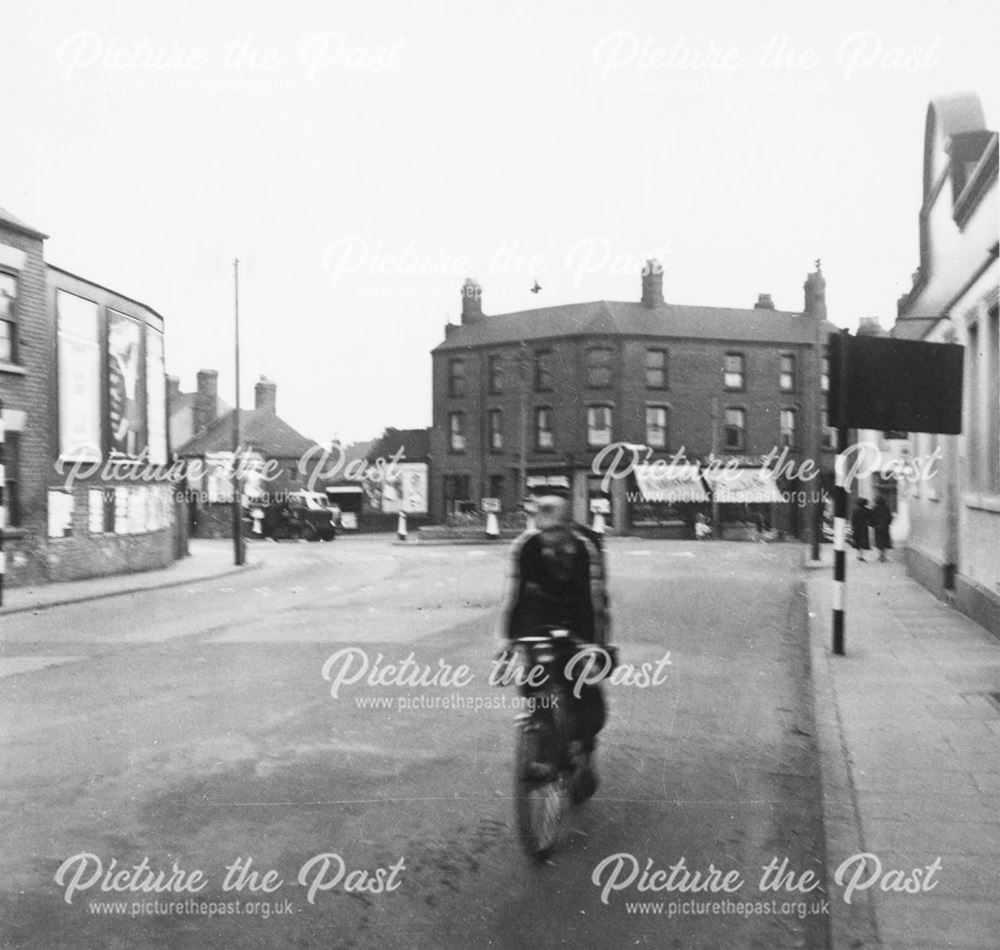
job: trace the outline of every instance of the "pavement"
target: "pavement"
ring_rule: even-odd
[[[806,559],[816,723],[824,792],[824,815],[834,948],[884,947],[888,950],[996,950],[1000,945],[1000,813],[1000,640],[910,579],[899,561],[859,563],[850,552],[847,563],[845,657],[831,652],[832,551],[825,546],[820,566]]]
[[[264,563],[261,555],[273,542],[249,541],[244,566],[235,566],[232,539],[190,539],[188,556],[163,569],[129,573],[64,582],[9,588],[4,590],[0,615],[32,611],[151,590],[190,585],[258,568]],[[341,536],[336,543],[356,544],[367,541],[384,541],[395,537],[394,533],[379,532],[370,534]],[[287,547],[291,542],[281,542]]]
[[[17,587],[5,589],[0,615],[39,610],[62,605],[111,597],[149,590],[192,584],[259,567],[261,563],[259,549],[248,543],[246,563],[241,567],[235,566],[233,544],[231,539],[192,539],[189,544],[190,554],[164,569],[130,573],[65,582]]]

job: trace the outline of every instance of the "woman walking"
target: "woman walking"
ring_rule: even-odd
[[[864,498],[859,498],[855,506],[851,519],[852,543],[857,551],[857,560],[865,561],[864,552],[871,549],[869,531],[871,511],[868,507],[868,501]]]
[[[871,523],[874,529],[875,546],[879,551],[879,561],[887,561],[886,551],[892,549],[892,543],[890,533],[890,528],[893,516],[885,497],[880,495],[876,500],[874,507],[871,512]]]

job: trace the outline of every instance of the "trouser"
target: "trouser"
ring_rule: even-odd
[[[568,712],[573,728],[572,738],[581,742],[585,752],[592,752],[596,744],[596,737],[606,724],[607,712],[606,704],[601,687],[596,684],[581,684],[578,688],[570,678],[561,673],[565,687],[561,694],[569,705]],[[525,687],[521,689],[522,694],[530,697],[537,696],[541,690]]]

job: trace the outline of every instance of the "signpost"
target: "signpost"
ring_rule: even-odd
[[[898,340],[884,337],[851,336],[845,328],[838,334],[829,334],[830,384],[827,407],[829,417],[837,426],[837,458],[835,468],[834,514],[833,654],[845,655],[846,572],[847,457],[849,429],[870,429],[884,431],[959,434],[962,424],[963,347],[957,345]]]

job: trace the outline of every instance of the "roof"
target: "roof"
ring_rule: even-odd
[[[733,341],[794,343],[810,344],[815,342],[815,325],[800,313],[765,309],[744,309],[666,304],[651,308],[639,302],[594,301],[483,317],[472,323],[449,328],[446,339],[435,348],[434,352],[523,341],[583,335],[635,336],[710,339]],[[829,330],[838,329],[829,323]]]
[[[244,444],[257,449],[267,458],[299,458],[314,447],[316,443],[302,435],[274,413],[263,409],[240,409],[241,438]],[[177,451],[178,455],[186,457],[199,456],[214,452],[232,451],[233,410],[215,420],[181,446]]]
[[[368,454],[369,461],[379,458],[388,459],[403,449],[403,454],[400,461],[419,461],[429,459],[430,451],[430,429],[407,429],[401,430],[390,427],[385,430],[382,437],[373,443]]]
[[[123,300],[127,301],[147,311],[163,321],[164,317],[152,307],[134,298],[75,273],[50,263],[45,262],[46,269],[66,276],[96,289],[104,291]]]
[[[0,223],[30,236],[42,239],[48,238],[48,235],[41,232],[33,228],[9,212],[0,207]]]
[[[170,412],[171,416],[180,411],[186,411],[194,408],[196,399],[198,394],[195,392],[186,393],[177,391],[170,399]],[[220,397],[216,397],[216,416],[232,411],[232,406]]]

